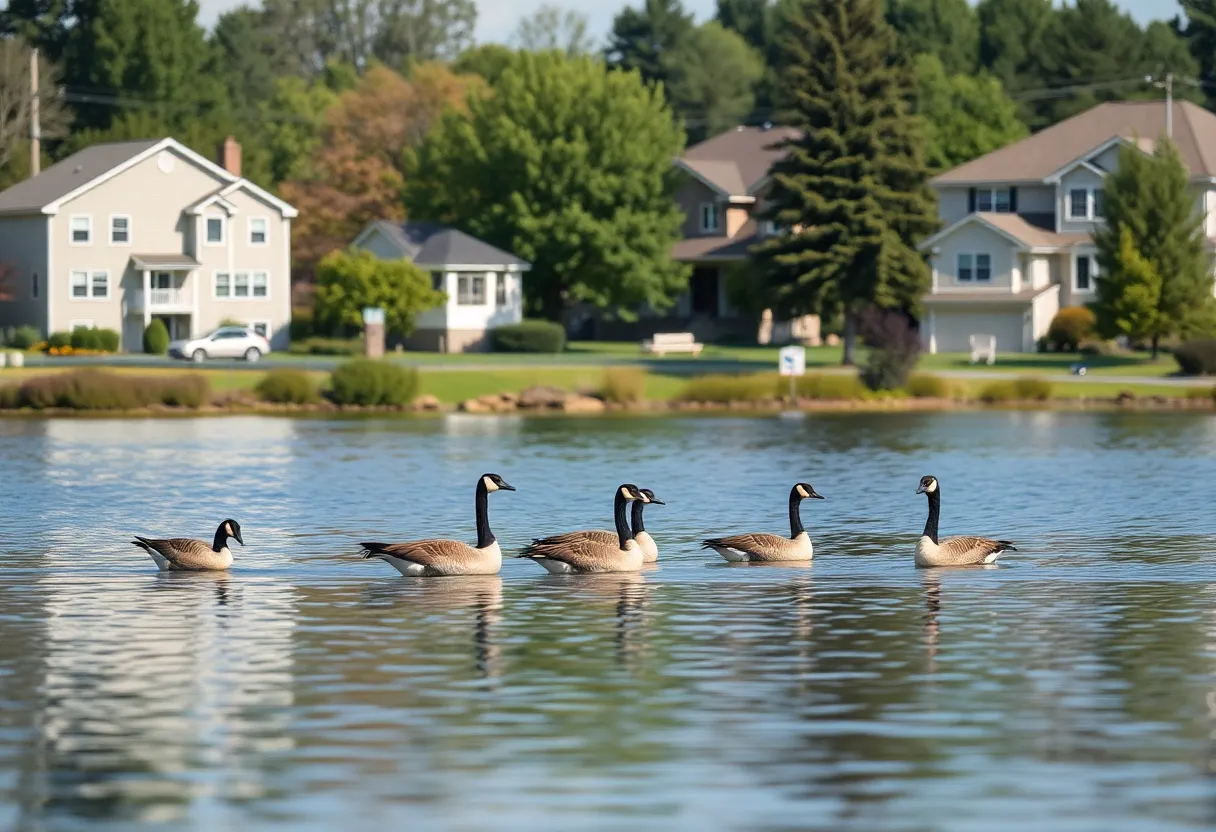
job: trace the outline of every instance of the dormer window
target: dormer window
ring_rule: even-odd
[[[713,232],[719,231],[719,206],[713,202],[701,203],[701,211],[700,215],[701,225],[701,229],[702,233]]]
[[[212,216],[206,218],[205,227],[205,240],[208,245],[221,245],[224,241],[224,218]]]

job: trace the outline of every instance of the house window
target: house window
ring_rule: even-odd
[[[1089,189],[1070,189],[1068,196],[1068,219],[1089,219]]]
[[[1097,189],[1092,192],[1093,219],[1101,219],[1104,217],[1103,208],[1103,189]]]
[[[118,245],[128,245],[130,242],[130,217],[123,215],[111,215],[110,220],[110,236],[111,244]]]
[[[73,216],[70,221],[71,237],[71,243],[75,245],[87,245],[91,243],[91,216],[84,215],[82,216]]]
[[[264,298],[268,297],[268,274],[265,272],[253,272],[251,278],[252,296],[256,298]]]
[[[100,270],[96,271],[75,270],[70,272],[71,298],[76,299],[105,299],[109,297],[109,272]]]
[[[960,253],[958,256],[956,277],[959,282],[969,282],[973,280],[974,276],[974,259],[973,255]]]
[[[486,301],[485,289],[486,275],[478,274],[459,274],[457,280],[457,305],[484,305]]]
[[[981,188],[976,190],[976,212],[987,212],[1008,213],[1011,209],[1010,192],[1008,188],[999,189],[989,188]]]
[[[268,236],[268,229],[267,219],[263,217],[251,217],[249,220],[249,241],[250,245],[259,246],[266,245]]]
[[[495,300],[496,306],[503,307],[507,305],[507,287],[508,275],[505,273],[499,273],[495,275],[496,295]]]
[[[88,273],[84,271],[72,271],[70,274],[71,296],[74,298],[87,298],[89,289],[88,282]]]
[[[232,296],[236,298],[246,298],[250,296],[250,276],[248,272],[236,272],[234,276]]]
[[[208,217],[206,220],[206,244],[218,245],[224,243],[224,219],[221,217]]]
[[[227,298],[231,296],[231,275],[228,273],[217,272],[214,276],[214,294],[216,298]]]
[[[109,273],[106,271],[94,271],[91,275],[91,281],[92,297],[96,299],[103,299],[109,297]]]
[[[975,255],[975,278],[977,282],[991,280],[991,258],[989,254],[984,253]]]
[[[1096,259],[1090,255],[1077,255],[1075,260],[1074,283],[1074,292],[1088,292],[1093,291],[1093,283],[1097,276],[1097,268]]]
[[[701,232],[715,232],[719,230],[719,221],[718,204],[711,202],[701,203]]]

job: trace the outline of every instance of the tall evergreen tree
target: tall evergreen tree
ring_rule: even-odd
[[[628,6],[615,17],[605,53],[610,66],[627,71],[636,69],[647,83],[664,82],[668,79],[663,57],[676,48],[693,29],[693,16],[684,9],[681,0],[645,0],[640,10]]]
[[[1044,80],[1041,59],[1044,34],[1054,18],[1052,0],[980,0],[976,8],[979,25],[979,65],[997,78],[1008,92],[1013,93],[1042,86]]]
[[[1210,84],[1216,81],[1216,0],[1179,0],[1186,17],[1186,25],[1183,33],[1189,49],[1197,64],[1200,79]],[[1216,87],[1208,87],[1208,101],[1216,101]]]
[[[939,59],[949,75],[975,71],[979,49],[979,21],[975,11],[966,0],[886,0],[888,21],[897,33],[900,47],[910,54],[930,53]]]
[[[1161,339],[1174,334],[1184,334],[1211,314],[1213,303],[1212,257],[1206,246],[1203,217],[1195,211],[1189,176],[1175,145],[1161,136],[1151,157],[1130,143],[1121,150],[1118,168],[1106,178],[1103,203],[1106,222],[1093,234],[1100,270],[1093,307],[1100,332],[1108,337],[1120,334],[1151,339],[1154,360]]]
[[[771,237],[754,250],[772,297],[783,312],[831,317],[843,313],[845,324],[844,364],[854,364],[858,312],[867,305],[915,311],[929,286],[930,269],[915,244],[937,227],[936,208],[922,155],[923,135],[919,119],[909,111],[916,84],[913,69],[896,47],[894,33],[884,19],[881,0],[797,0],[791,3],[780,25],[783,61],[782,88],[788,93],[781,110],[781,122],[801,130],[801,136],[784,142],[785,155],[773,165],[764,216],[790,231]]]

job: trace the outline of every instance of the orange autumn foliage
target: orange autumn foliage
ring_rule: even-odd
[[[301,177],[282,183],[279,194],[300,211],[293,224],[292,242],[295,272],[301,277],[310,278],[317,262],[329,252],[347,246],[369,221],[380,219],[402,219],[403,160],[406,150],[419,144],[433,123],[449,108],[465,111],[468,93],[483,86],[479,77],[456,75],[441,64],[429,63],[416,66],[408,79],[381,64],[369,68],[356,87],[343,93],[327,113],[323,143]]]

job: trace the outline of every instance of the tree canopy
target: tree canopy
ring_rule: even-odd
[[[764,72],[764,60],[743,38],[713,20],[692,30],[663,60],[666,69],[668,97],[675,111],[681,115],[691,142],[695,142],[714,135],[743,122],[752,111],[755,101],[754,89]]]
[[[315,310],[317,323],[327,331],[357,331],[362,325],[362,310],[366,307],[382,307],[385,312],[385,332],[407,336],[413,332],[417,314],[445,303],[446,294],[433,288],[430,274],[405,259],[383,260],[369,252],[361,251],[333,251],[320,261],[317,271],[316,306]]]

